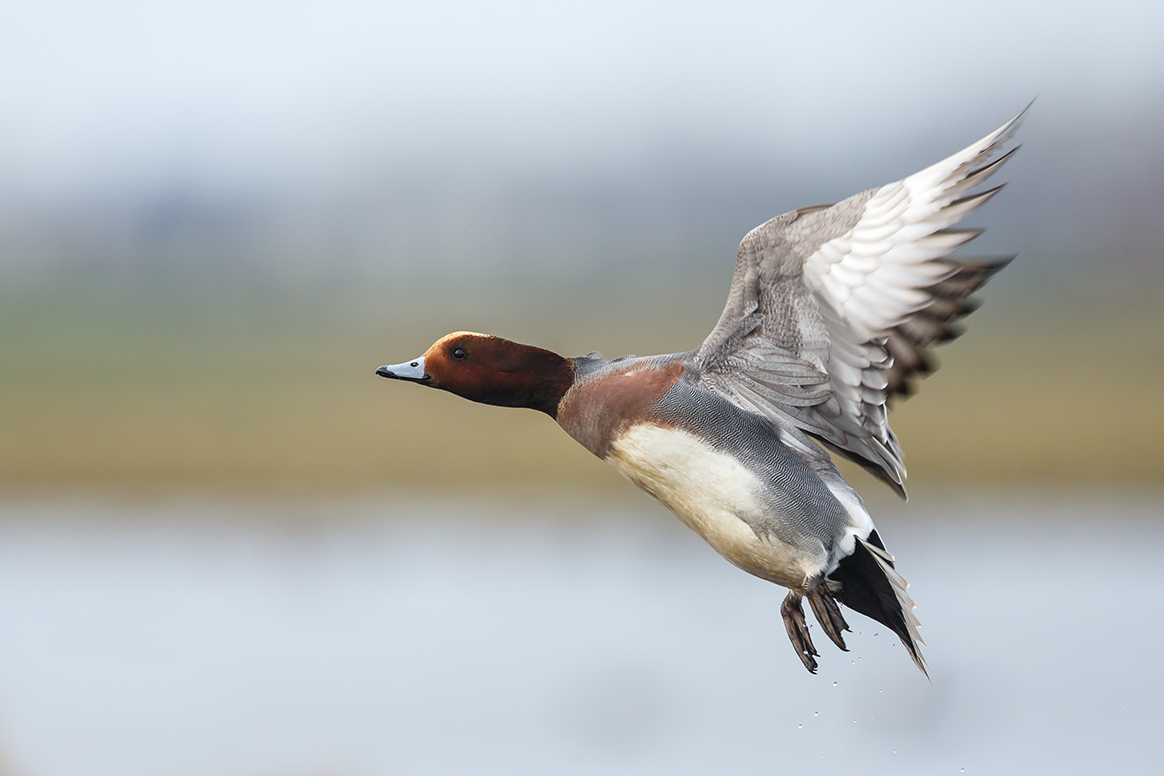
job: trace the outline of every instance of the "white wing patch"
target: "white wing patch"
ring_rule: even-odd
[[[958,272],[958,264],[939,261],[981,233],[977,230],[952,230],[947,228],[984,205],[1002,186],[968,197],[961,196],[986,180],[1010,154],[989,165],[988,160],[1014,134],[1022,115],[966,149],[903,180],[880,187],[866,203],[858,223],[846,233],[822,244],[804,263],[804,283],[829,305],[859,341],[877,340],[933,301],[926,289]]]

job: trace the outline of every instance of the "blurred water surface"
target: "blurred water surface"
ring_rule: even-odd
[[[598,502],[570,496],[518,506],[424,499],[347,501],[0,502],[0,758],[13,774],[94,774],[658,773],[781,772],[809,768],[865,773],[1157,773],[1164,750],[1164,667],[1159,658],[1164,590],[1155,549],[1164,539],[1163,510],[1154,496],[922,495],[906,506],[878,506],[874,512],[919,605],[933,681],[923,679],[887,630],[853,614],[849,654],[838,652],[815,630],[822,654],[820,675],[807,675],[788,646],[778,612],[782,591],[731,568],[661,509],[644,500]]]

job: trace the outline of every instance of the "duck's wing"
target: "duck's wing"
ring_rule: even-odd
[[[911,377],[934,370],[927,348],[960,335],[955,322],[977,308],[970,295],[1011,259],[973,260],[948,257],[981,231],[949,228],[992,198],[1002,187],[970,193],[994,174],[1017,148],[992,161],[1014,135],[1026,110],[1000,128],[957,154],[903,180],[864,192],[833,205],[814,206],[786,213],[752,230],[741,242],[731,291],[719,323],[701,346],[684,360],[693,380],[743,407],[774,419],[786,433],[786,438],[808,455],[824,455],[807,437],[811,436],[880,477],[904,497],[902,452],[887,420],[887,399],[912,393]]]

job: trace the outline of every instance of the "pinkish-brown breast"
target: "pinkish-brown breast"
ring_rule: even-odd
[[[681,363],[675,360],[658,368],[640,363],[628,366],[625,370],[611,372],[575,383],[563,398],[558,410],[557,420],[566,432],[598,457],[605,458],[614,439],[632,425],[651,420],[651,408],[682,376],[685,370]]]

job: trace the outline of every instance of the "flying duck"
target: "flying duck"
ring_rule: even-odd
[[[926,673],[913,601],[863,502],[834,467],[829,451],[859,464],[905,498],[903,454],[888,421],[888,399],[912,394],[914,379],[933,370],[929,348],[961,334],[955,323],[978,307],[970,296],[1013,258],[974,260],[949,256],[982,231],[950,228],[991,199],[1002,186],[975,193],[1018,149],[1004,152],[1026,110],[996,131],[945,160],[904,179],[854,195],[838,203],[795,209],[755,228],[741,240],[728,301],[716,326],[699,347],[682,353],[605,360],[596,353],[572,358],[485,334],[460,331],[441,338],[417,359],[377,368],[378,375],[447,391],[479,403],[536,409],[552,417],[574,439],[664,505],[734,566],[790,590],[780,609],[791,643],[807,670],[816,673],[818,653],[809,634],[801,599],[806,597],[825,634],[843,651],[848,625],[838,603],[887,626],[899,637],[917,667]]]

